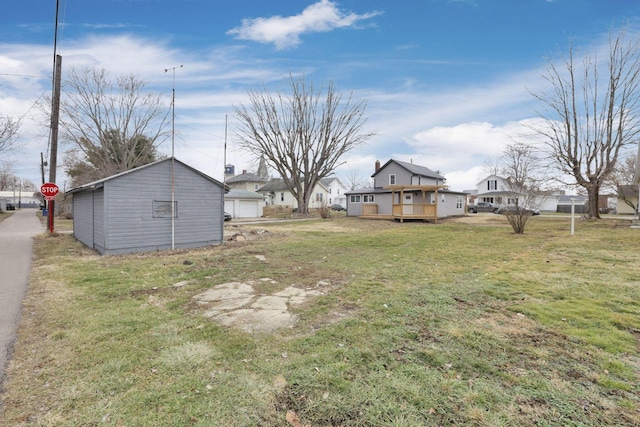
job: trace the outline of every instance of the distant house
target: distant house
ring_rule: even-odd
[[[502,206],[505,205],[515,205],[516,199],[525,200],[531,205],[530,208],[540,209],[540,211],[553,212],[557,211],[559,197],[565,193],[562,191],[541,191],[531,195],[527,194],[520,198],[513,190],[510,185],[508,179],[495,175],[490,175],[477,183],[477,188],[473,192],[474,200],[478,202],[487,202]]]
[[[375,165],[375,171],[372,176],[375,186],[347,192],[347,215],[367,218],[388,218],[402,221],[411,219],[432,220],[448,216],[463,215],[466,209],[466,194],[462,192],[449,191],[445,185],[445,179],[441,174],[426,167],[392,159],[381,166],[378,160]]]
[[[79,241],[102,254],[117,254],[177,248],[189,248],[220,244],[223,239],[223,197],[226,189],[222,183],[175,159],[169,158],[87,184],[66,192],[73,195],[74,235]]]
[[[239,175],[235,175],[235,168],[232,164],[225,167],[225,183],[229,189],[233,189],[251,191],[257,192],[258,189],[264,185],[270,180],[265,160],[261,159],[257,173],[252,173],[245,170]]]
[[[244,190],[232,189],[224,195],[225,205],[225,211],[232,215],[233,218],[256,218],[262,216],[264,203],[263,196],[257,192]]]
[[[39,192],[28,191],[17,188],[15,191],[0,191],[0,200],[4,207],[8,204],[13,205],[16,209],[25,208],[39,208],[42,203],[42,197]],[[6,209],[0,207],[0,210],[6,210]]]
[[[346,197],[346,188],[340,180],[336,177],[328,177],[321,180],[322,185],[328,190],[328,205],[330,206],[336,204],[346,207],[347,202]]]
[[[283,179],[271,179],[270,181],[258,189],[257,192],[261,194],[264,198],[266,206],[276,206],[285,207],[293,209],[297,208],[297,201],[292,194]]]
[[[264,198],[266,206],[281,207],[295,209],[299,208],[297,200],[287,186],[283,179],[271,179],[268,183],[261,187],[258,191]],[[309,209],[317,209],[328,205],[330,198],[330,190],[321,180],[315,187],[311,195],[309,202]]]
[[[616,212],[619,214],[631,215],[635,215],[636,213],[635,209],[628,203],[630,203],[636,206],[638,205],[639,185],[624,185],[621,189],[621,194],[617,197],[616,202]]]

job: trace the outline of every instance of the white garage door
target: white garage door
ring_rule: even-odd
[[[249,218],[253,218],[258,217],[258,202],[252,201],[243,201],[239,201],[238,217]]]

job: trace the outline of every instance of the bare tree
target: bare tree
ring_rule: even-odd
[[[540,175],[539,159],[531,146],[521,143],[512,143],[506,147],[501,158],[501,165],[500,172],[505,178],[504,182],[505,188],[506,204],[499,212],[505,215],[515,234],[523,234],[527,223],[532,214],[539,209],[544,200],[544,194],[541,187],[544,181]]]
[[[271,167],[278,172],[298,202],[299,213],[307,214],[311,194],[319,180],[331,174],[338,165],[342,155],[370,139],[374,134],[363,130],[366,120],[364,116],[366,105],[365,101],[354,101],[351,94],[344,102],[332,83],[317,90],[304,77],[298,78],[290,77],[291,94],[276,93],[275,96],[266,90],[249,92],[250,106],[239,105],[234,108],[234,114],[239,123],[235,133],[240,147],[257,158],[264,157]]]
[[[13,148],[18,131],[20,127],[20,121],[7,116],[0,116],[0,152],[7,151]]]
[[[97,179],[144,165],[156,159],[156,149],[168,134],[169,112],[159,94],[145,92],[145,83],[135,75],[120,76],[113,83],[104,69],[83,68],[79,70],[71,69],[69,79],[65,82],[64,93],[60,106],[61,114],[60,121],[61,139],[71,145],[70,154],[72,171],[84,171],[75,176],[79,179],[87,170],[86,179]],[[75,185],[84,183],[76,179]]]
[[[545,124],[533,129],[541,136],[553,162],[560,171],[575,180],[574,184],[578,184],[588,192],[588,218],[599,218],[598,201],[601,186],[613,171],[621,153],[631,144],[636,144],[640,130],[640,39],[636,37],[628,40],[624,31],[615,36],[610,34],[607,60],[601,63],[596,56],[586,55],[581,61],[577,61],[572,46],[559,66],[549,61],[544,78],[551,84],[551,92],[533,93],[544,107],[539,113]]]
[[[346,187],[348,191],[352,191],[361,188],[369,186],[370,183],[368,177],[364,176],[357,168],[348,168],[346,172],[342,176],[342,182],[344,182]]]
[[[0,161],[0,191],[5,191],[9,190],[13,186],[16,179],[13,169],[13,163],[6,161]]]

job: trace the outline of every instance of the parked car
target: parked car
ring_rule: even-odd
[[[224,221],[230,221],[232,219],[232,215],[230,213],[224,212]]]
[[[489,202],[479,202],[475,204],[470,204],[467,209],[468,212],[471,213],[486,212],[490,212],[497,213],[499,206]]]
[[[345,211],[346,209],[345,207],[339,204],[333,204],[331,207],[332,210],[337,211]]]
[[[506,206],[500,207],[496,213],[499,214],[518,214],[518,208],[520,212],[526,215],[539,215],[540,211],[537,209],[531,209],[523,207],[521,207],[517,208],[517,207],[513,205],[510,205]]]

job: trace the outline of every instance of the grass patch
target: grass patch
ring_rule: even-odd
[[[607,221],[577,223],[575,236],[569,236],[566,218],[532,217],[525,235],[516,236],[503,218],[484,225],[446,221],[436,224],[359,221],[351,218],[267,224],[268,232],[253,240],[205,249],[100,257],[65,235],[39,237],[35,242],[36,257],[3,403],[3,425],[164,425],[287,426],[286,413],[292,410],[306,426],[515,425],[640,425],[640,315],[637,280],[640,270],[640,233]],[[249,333],[217,324],[204,317],[192,297],[220,283],[254,280],[256,293],[269,295],[291,286],[312,287],[322,280],[329,290],[292,309],[299,318],[294,327],[270,333]]]

